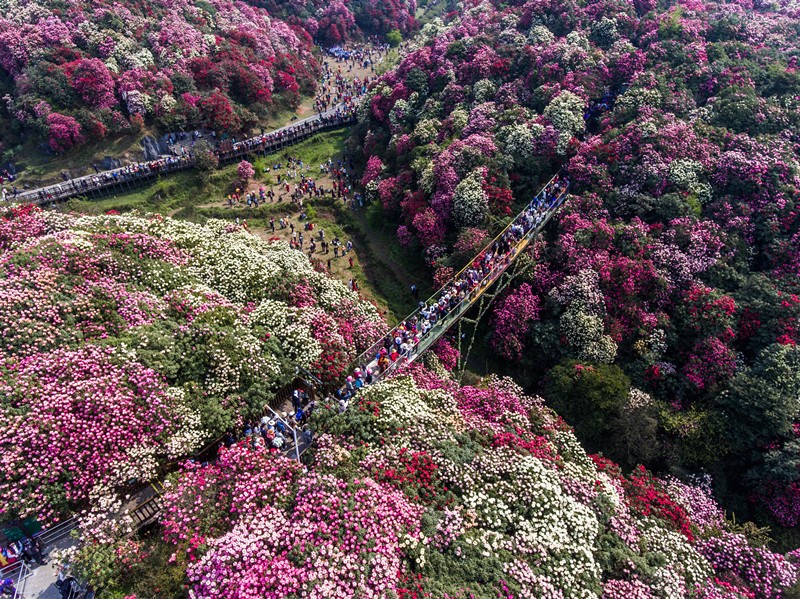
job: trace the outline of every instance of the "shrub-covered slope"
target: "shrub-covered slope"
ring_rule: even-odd
[[[299,24],[322,44],[333,45],[349,40],[376,36],[380,38],[394,30],[408,35],[416,26],[414,17],[417,4],[415,0],[338,0],[331,2],[324,0],[310,0],[303,2],[280,0],[251,0],[251,3],[266,8],[270,14],[282,19],[291,24]]]
[[[146,123],[153,123],[168,131],[189,130],[201,127],[232,134],[250,130],[256,123],[284,109],[297,107],[302,95],[312,94],[318,85],[319,66],[312,54],[313,38],[327,45],[375,35],[380,37],[392,30],[409,31],[414,27],[414,4],[399,0],[390,3],[365,1],[302,4],[229,0],[169,0],[120,2],[72,0],[68,2],[3,0],[0,4],[0,95],[4,96],[0,114],[5,123],[0,151],[13,151],[32,134],[48,141],[51,150],[59,154],[85,142],[139,130]]]
[[[12,210],[0,220],[0,424],[3,459],[0,463],[0,519],[30,514],[49,517],[86,504],[131,481],[145,482],[155,475],[158,466],[189,454],[250,417],[259,416],[273,389],[292,380],[298,365],[327,380],[337,379],[354,356],[367,347],[384,325],[376,310],[341,284],[312,269],[306,257],[282,243],[267,243],[231,224],[211,220],[205,227],[158,217],[114,216],[75,218],[26,208]]]
[[[119,589],[145,598],[154,584],[186,583],[191,597],[241,599],[298,597],[327,598],[375,597],[508,598],[716,598],[777,597],[797,579],[797,566],[766,549],[750,545],[743,534],[732,531],[705,486],[658,479],[642,470],[625,477],[611,461],[586,454],[563,421],[508,380],[489,379],[477,387],[461,387],[417,366],[412,372],[366,389],[342,415],[335,405],[319,407],[312,419],[319,435],[309,469],[244,442],[223,451],[217,463],[189,466],[168,484],[160,537],[141,542],[86,546],[77,559],[87,570],[105,554]],[[157,580],[142,574],[162,569]]]
[[[798,11],[792,2],[714,1],[532,1],[507,3],[472,2],[448,25],[427,25],[420,46],[377,83],[362,110],[360,134],[366,164],[363,182],[385,216],[395,221],[400,242],[426,254],[437,281],[445,281],[504,221],[513,204],[528,201],[540,183],[559,169],[571,180],[573,195],[545,240],[534,247],[535,266],[496,310],[492,344],[528,385],[550,379],[551,398],[585,440],[609,450],[630,466],[642,461],[662,466],[715,467],[734,494],[751,496],[785,527],[800,524],[800,471],[797,467],[800,404],[797,396],[800,329],[800,217]],[[634,418],[624,410],[629,385],[647,392]],[[574,361],[594,367],[595,395],[589,382],[574,379]]]

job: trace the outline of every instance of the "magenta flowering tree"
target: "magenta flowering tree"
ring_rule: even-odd
[[[342,597],[396,588],[406,566],[402,559],[404,542],[419,535],[421,508],[410,503],[401,493],[367,479],[344,482],[333,477],[309,473],[295,462],[260,449],[253,449],[242,443],[222,452],[218,462],[209,466],[190,468],[168,489],[165,499],[167,505],[164,532],[166,540],[175,545],[176,556],[188,547],[188,579],[197,597],[237,596],[284,597],[309,586],[316,588],[320,596]],[[362,564],[372,563],[369,573],[360,574]],[[244,571],[239,565],[244,562],[250,564]],[[290,529],[294,534],[281,534]],[[200,556],[198,546],[204,547]]]
[[[355,18],[343,1],[339,0],[326,4],[317,22],[317,36],[326,43],[332,45],[342,44],[352,34],[355,29]]]
[[[450,342],[443,338],[438,341],[432,349],[435,354],[439,359],[446,370],[452,371],[457,366],[459,357],[459,352]]]
[[[62,153],[77,145],[82,144],[85,140],[81,130],[80,124],[72,117],[55,112],[51,112],[46,117],[46,121],[49,133],[49,145],[52,150],[57,153]]]
[[[413,239],[413,235],[407,226],[403,225],[399,225],[397,229],[396,233],[398,241],[403,248],[408,248],[411,243]]]
[[[1,511],[4,516],[33,513],[48,520],[62,511],[67,503],[83,503],[103,486],[111,488],[134,479],[145,481],[154,475],[155,456],[162,451],[161,446],[181,428],[175,408],[176,399],[167,394],[166,381],[155,372],[123,357],[112,348],[86,346],[76,351],[58,350],[44,354],[36,354],[19,361],[13,373],[6,373],[0,380],[4,408],[0,413],[3,430],[15,430],[13,444],[5,447],[0,490],[3,500]]]
[[[73,87],[85,103],[92,108],[109,108],[118,103],[114,94],[115,85],[114,80],[107,66],[100,60],[96,58],[84,59],[63,66],[64,70],[70,75]]]
[[[252,164],[246,160],[242,160],[238,165],[237,169],[237,173],[239,180],[246,184],[255,174],[255,170]]]
[[[494,313],[492,346],[506,359],[515,360],[520,358],[525,347],[524,340],[529,324],[539,318],[539,300],[534,294],[529,284],[523,283],[520,287],[509,293],[500,303]]]
[[[699,544],[698,549],[720,573],[722,580],[727,579],[734,584],[743,584],[746,588],[752,585],[759,597],[777,597],[781,595],[781,589],[797,582],[797,568],[783,557],[761,548],[750,546],[744,536],[740,534],[724,533]]]
[[[380,175],[384,165],[380,158],[377,156],[371,156],[368,161],[360,184],[365,187]]]
[[[426,209],[415,216],[413,220],[413,226],[423,246],[428,247],[440,244],[444,238],[446,230],[439,215],[430,209]]]

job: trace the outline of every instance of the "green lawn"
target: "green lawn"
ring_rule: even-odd
[[[255,159],[252,161],[256,171],[256,175],[258,179],[272,185],[276,180],[271,172],[264,174],[264,167],[272,168],[276,163],[285,163],[287,155],[298,158],[311,165],[313,175],[319,173],[318,166],[330,158],[341,154],[345,149],[345,143],[349,136],[349,129],[340,129],[322,133],[310,139],[279,152]]]

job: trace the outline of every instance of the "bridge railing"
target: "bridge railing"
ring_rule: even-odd
[[[396,362],[392,362],[383,373],[373,372],[374,379],[385,377],[401,363],[412,362],[434,344],[480,297],[506,270],[532,239],[544,226],[552,215],[560,206],[568,194],[568,185],[552,202],[551,206],[547,207],[539,224],[531,227],[509,251],[504,257],[502,265],[494,268],[457,304],[438,320],[431,328],[409,351],[409,355],[400,357]],[[513,226],[518,225],[530,209],[534,208],[534,201],[544,194],[546,200],[546,190],[558,179],[558,174],[550,179],[529,204],[493,239],[457,273],[432,295],[423,305],[428,306],[435,305],[444,292],[472,266],[477,258],[483,255],[507,234]],[[362,353],[353,363],[351,371],[357,367],[364,370],[374,361],[376,356],[385,345],[385,340],[388,335],[394,335],[398,330],[399,325],[388,330],[367,350]],[[421,315],[421,307],[417,309],[402,320],[401,324]]]

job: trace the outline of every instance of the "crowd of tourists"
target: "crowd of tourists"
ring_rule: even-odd
[[[370,69],[374,72],[376,66],[382,63],[390,49],[389,45],[376,40],[369,44],[357,45],[346,48],[337,45],[329,48],[325,48],[324,51],[335,60],[348,66],[349,70],[358,67],[365,69]]]
[[[70,179],[61,184],[57,184],[20,195],[15,187],[12,195],[13,199],[35,199],[42,203],[53,201],[61,198],[90,192],[94,189],[99,189],[109,186],[155,176],[189,167],[193,162],[193,156],[189,154],[173,156],[165,156],[155,160],[130,164],[115,170],[101,172],[78,179]],[[3,199],[7,199],[4,194]]]
[[[23,561],[29,564],[47,564],[45,547],[40,538],[26,535],[18,539],[8,543],[0,548],[0,569],[12,565],[20,561]]]
[[[423,339],[438,327],[445,330],[456,320],[450,316],[456,316],[469,307],[474,299],[503,272],[516,256],[520,243],[543,224],[551,213],[559,207],[565,198],[569,187],[569,182],[566,178],[555,176],[501,234],[488,246],[476,256],[474,260],[426,302],[421,301],[416,312],[399,324],[363,355],[363,363],[346,379],[345,384],[335,394],[341,405],[345,406],[349,400],[361,387],[381,378],[397,365],[410,359]]]
[[[277,162],[264,168],[264,174],[271,173],[274,178],[268,190],[262,185],[256,190],[245,192],[238,188],[226,197],[226,202],[229,207],[239,204],[245,204],[249,207],[257,208],[262,204],[290,200],[301,212],[304,207],[304,199],[329,197],[343,199],[347,204],[353,191],[351,171],[342,159],[334,160],[330,158],[319,166],[319,176],[332,179],[327,187],[319,180],[312,177],[313,171],[312,166],[298,157],[287,154],[283,158],[286,162]]]
[[[301,387],[296,386],[291,395],[292,410],[280,413],[270,410],[273,414],[263,416],[258,422],[252,421],[245,421],[238,439],[232,430],[226,433],[221,445],[228,448],[238,443],[249,444],[254,448],[266,449],[275,453],[282,452],[291,456],[297,448],[294,443],[296,438],[299,446],[307,446],[311,442],[312,434],[307,422],[317,405],[314,397]]]
[[[355,100],[365,93],[370,79],[366,78],[362,79],[357,75],[349,80],[343,73],[341,67],[334,71],[328,64],[324,62],[323,76],[315,100],[315,110],[321,115],[325,113],[332,107],[340,106],[346,109],[353,109]]]

